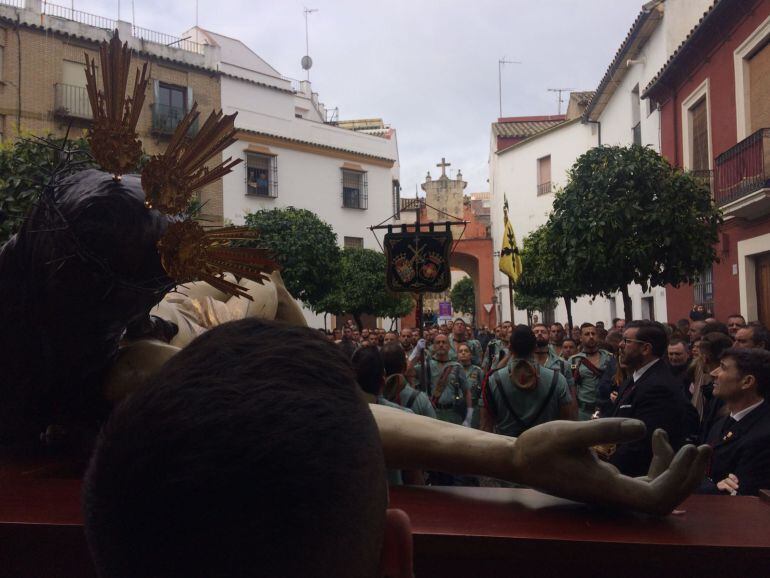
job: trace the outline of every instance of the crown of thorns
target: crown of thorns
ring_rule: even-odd
[[[142,154],[142,143],[137,134],[136,128],[144,102],[148,81],[148,67],[145,62],[141,69],[137,68],[131,95],[127,91],[132,55],[127,43],[122,44],[116,30],[111,40],[100,45],[101,90],[97,85],[97,68],[94,60],[85,55],[87,91],[93,114],[93,124],[87,136],[93,156],[97,163],[117,180],[138,164]],[[145,207],[171,215],[183,214],[197,190],[221,178],[242,160],[229,158],[212,167],[206,166],[209,161],[236,141],[234,122],[237,113],[225,116],[222,111],[212,111],[197,133],[190,137],[191,128],[200,115],[195,102],[176,128],[164,153],[152,156],[141,171],[141,184],[145,194]],[[278,266],[264,249],[234,246],[234,242],[258,239],[258,232],[248,227],[227,227],[208,231],[189,217],[171,221],[157,245],[162,265],[170,278],[180,284],[201,279],[228,294],[249,297],[245,288],[224,278],[226,272],[261,283]]]

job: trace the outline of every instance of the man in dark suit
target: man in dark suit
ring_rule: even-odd
[[[638,419],[644,422],[647,428],[646,436],[635,442],[619,445],[609,461],[623,473],[630,476],[646,476],[652,457],[652,433],[659,428],[665,430],[673,447],[677,448],[682,445],[684,436],[685,408],[686,401],[681,390],[681,384],[672,374],[664,358],[667,352],[667,336],[661,324],[651,321],[634,321],[626,326],[620,346],[620,363],[631,375],[621,386],[612,416]]]
[[[765,402],[770,388],[770,352],[760,349],[745,349],[733,348],[725,351],[720,358],[720,365],[710,374],[715,378],[713,395],[724,401],[730,413],[715,423],[707,439],[714,451],[709,474],[699,489],[699,493],[721,493],[733,495],[757,495],[759,490],[770,488],[770,403]]]

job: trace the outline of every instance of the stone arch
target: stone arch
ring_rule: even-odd
[[[492,328],[497,324],[497,313],[495,305],[488,314],[483,304],[494,304],[494,283],[492,267],[492,241],[488,239],[461,239],[457,244],[450,260],[450,266],[454,269],[458,269],[467,273],[472,280],[474,285],[476,301],[476,326],[486,325]]]

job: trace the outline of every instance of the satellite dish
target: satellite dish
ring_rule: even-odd
[[[312,66],[313,62],[311,57],[307,55],[306,55],[302,57],[301,61],[301,65],[304,70],[309,70]]]

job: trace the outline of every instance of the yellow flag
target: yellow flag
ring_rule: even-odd
[[[500,254],[499,265],[499,270],[504,273],[514,282],[518,280],[522,272],[522,265],[518,247],[513,229],[508,217],[508,203],[504,195],[504,229],[502,249]]]

